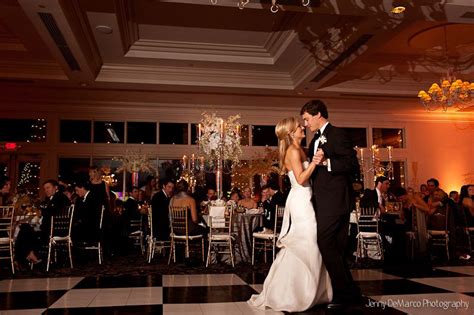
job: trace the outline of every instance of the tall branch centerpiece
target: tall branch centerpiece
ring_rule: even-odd
[[[201,121],[198,126],[198,143],[200,155],[203,156],[200,169],[204,170],[204,160],[209,169],[216,174],[216,187],[218,199],[222,199],[222,187],[223,161],[228,161],[233,165],[238,164],[242,153],[240,142],[240,132],[241,126],[239,121],[240,115],[230,116],[225,120],[214,113],[210,114],[204,111]]]

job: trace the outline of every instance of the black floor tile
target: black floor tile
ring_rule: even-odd
[[[62,314],[73,315],[102,315],[106,314],[121,315],[130,315],[153,314],[163,314],[163,305],[144,305],[142,306],[118,306],[108,307],[86,308],[76,308],[54,309],[49,309],[42,314],[49,315],[58,315]]]
[[[343,309],[335,311],[336,310],[328,310],[326,305],[317,305],[310,309],[303,312],[295,312],[290,314],[311,315],[336,315],[334,314],[349,315],[363,314],[374,315],[384,314],[393,315],[400,315],[407,314],[394,308],[386,307],[384,308],[377,304],[370,303],[370,301],[374,302],[374,300],[364,297],[363,304],[357,305],[349,306]]]
[[[419,283],[404,279],[399,279],[395,280],[387,280],[367,281],[363,281],[357,282],[362,291],[362,294],[366,296],[383,295],[401,295],[414,294],[435,293],[439,293],[452,292],[444,289],[437,288]]]
[[[463,293],[461,294],[467,295],[473,297],[474,297],[474,292],[470,292],[468,293]]]
[[[237,272],[236,274],[244,281],[249,284],[263,284],[266,277],[268,273],[266,272],[256,272],[251,271],[247,272]]]
[[[143,287],[162,286],[162,277],[163,276],[159,275],[147,276],[109,276],[87,277],[79,282],[73,289],[98,288],[114,288],[137,287]]]
[[[405,268],[401,269],[386,269],[382,272],[389,274],[400,277],[405,278],[426,278],[447,277],[465,277],[470,275],[468,275],[456,272],[449,271],[437,269],[425,268],[427,269],[419,268]]]
[[[163,287],[163,304],[174,303],[211,303],[234,302],[247,301],[252,295],[257,293],[254,289],[246,285],[233,285],[231,286],[220,286],[198,287]]]
[[[56,290],[52,291],[43,291],[21,292],[0,293],[0,309],[3,310],[24,309],[47,308],[59,299],[63,295],[68,291],[65,290]]]

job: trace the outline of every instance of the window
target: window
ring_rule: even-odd
[[[195,123],[191,124],[191,143],[192,145],[196,145],[198,141],[198,124],[193,124]],[[161,132],[161,129],[160,130]]]
[[[0,119],[0,141],[9,142],[45,142],[46,140],[47,123],[45,119]]]
[[[367,147],[367,132],[366,128],[341,128],[345,130],[351,139],[353,147],[354,146],[356,146],[360,148],[364,148]]]
[[[124,122],[114,122],[98,121],[94,121],[94,143],[124,143]]]
[[[278,141],[275,132],[275,126],[269,126],[255,125],[257,126],[252,126],[252,145],[255,146],[276,146],[278,145]]]
[[[159,130],[160,138],[159,144],[188,144],[188,123],[159,123]],[[190,130],[193,131],[193,129]]]
[[[387,128],[373,128],[372,132],[373,134],[373,144],[377,145],[382,148],[389,146],[393,146],[393,148],[404,148],[404,134],[403,129]]]
[[[0,162],[0,176],[4,176],[7,177],[8,175],[8,168],[7,163]]]
[[[243,146],[249,146],[249,125],[241,125],[241,139],[240,144]]]
[[[40,162],[25,161],[19,163],[19,173],[18,190],[25,190],[29,194],[36,196],[40,195],[39,194],[40,184]]]
[[[70,183],[77,182],[82,182],[86,181],[90,178],[88,174],[90,163],[90,158],[59,158],[59,173],[58,178],[63,181]]]
[[[60,120],[60,142],[69,143],[91,143],[91,121],[83,120]]]
[[[156,144],[156,122],[127,122],[127,143],[150,144]]]

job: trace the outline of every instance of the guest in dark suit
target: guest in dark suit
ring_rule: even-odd
[[[127,225],[128,227],[130,223],[130,220],[139,220],[141,217],[140,209],[138,200],[139,196],[139,188],[137,187],[132,187],[132,189],[129,196],[123,205],[124,210],[123,214]]]
[[[42,237],[43,240],[49,240],[50,231],[51,223],[51,216],[58,215],[64,213],[68,208],[70,204],[69,200],[63,193],[58,190],[59,185],[57,181],[51,179],[44,182],[43,187],[46,197],[45,201],[43,203],[40,207],[41,209],[42,221],[41,225]]]
[[[95,242],[99,239],[100,228],[99,230],[100,223],[100,219],[102,208],[102,200],[90,190],[90,185],[87,183],[76,183],[75,191],[78,196],[75,203],[74,216],[74,225],[73,236],[77,241],[84,242]]]
[[[388,178],[384,176],[380,176],[376,178],[375,185],[375,189],[371,190],[372,189],[366,189],[360,201],[360,206],[364,208],[368,208],[372,207],[375,208],[379,208],[381,213],[385,212],[384,201],[385,196],[387,193],[390,186],[390,182]]]
[[[344,256],[347,239],[349,223],[349,217],[354,205],[354,198],[352,182],[359,177],[360,168],[358,162],[356,153],[349,137],[343,129],[332,126],[328,121],[328,112],[325,104],[319,100],[315,100],[305,103],[300,112],[307,128],[316,133],[310,144],[308,155],[310,162],[315,156],[320,162],[312,174],[313,196],[313,201],[317,222],[317,238],[322,257],[331,279],[334,294],[332,303],[327,308],[341,308],[346,305],[361,302],[361,295],[360,290],[353,280],[349,267],[346,263]]]
[[[276,206],[284,206],[286,201],[284,195],[280,192],[280,188],[278,184],[274,182],[270,182],[270,183],[262,187],[262,191],[266,190],[267,198],[263,204],[264,212],[263,223],[263,227],[267,230],[273,232],[276,216]]]
[[[12,203],[10,193],[11,187],[11,183],[10,178],[3,176],[5,177],[0,177],[0,206],[6,206],[11,204]]]
[[[169,241],[170,239],[169,207],[169,203],[171,198],[173,194],[174,187],[174,183],[168,179],[162,180],[162,190],[154,194],[151,203],[152,208],[153,229],[154,237],[160,241]]]

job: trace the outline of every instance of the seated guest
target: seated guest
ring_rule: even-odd
[[[100,215],[101,217],[102,206],[98,197],[94,195],[94,193],[90,191],[90,185],[87,183],[77,183],[75,189],[75,191],[78,197],[75,202],[74,217],[74,231],[73,236],[77,241],[84,242],[95,242],[99,239]]]
[[[246,209],[253,209],[257,208],[257,204],[252,198],[252,193],[250,188],[249,187],[245,187],[243,191],[243,196],[241,200],[239,200],[238,205],[243,207]]]
[[[128,227],[130,223],[130,220],[140,220],[141,218],[140,208],[139,203],[139,188],[134,186],[132,188],[129,196],[123,205],[124,212],[123,213],[126,222]],[[130,230],[129,228],[130,232],[133,232]]]
[[[11,205],[12,203],[10,192],[11,188],[11,182],[9,178],[4,176],[0,178],[0,206],[4,206]]]
[[[429,203],[430,198],[432,198],[435,191],[435,190],[439,189],[439,182],[438,180],[434,178],[431,178],[427,180],[427,184],[426,185],[427,189],[424,194],[425,195],[423,198],[425,202]]]
[[[456,242],[455,223],[455,219],[456,205],[448,197],[447,193],[443,190],[437,187],[432,193],[429,199],[429,203],[428,204],[430,208],[427,224],[428,230],[442,230],[447,229],[450,235],[449,242],[449,248],[451,256],[453,258],[455,247]],[[445,218],[447,214],[448,218]]]
[[[255,231],[262,231],[266,233],[273,233],[274,226],[276,217],[276,206],[285,206],[285,199],[283,195],[279,190],[278,184],[271,182],[269,184],[262,187],[262,195],[265,199],[262,204],[264,210],[263,221],[263,226],[255,229]]]
[[[143,201],[150,202],[151,200],[156,187],[156,180],[154,176],[149,175],[146,179],[146,184],[140,188],[140,191],[143,191]]]
[[[15,245],[15,256],[18,262],[24,262],[25,259],[33,263],[41,262],[37,254],[42,245],[48,244],[51,230],[51,218],[52,216],[61,214],[66,212],[69,206],[69,201],[65,195],[58,190],[58,181],[50,179],[44,182],[43,187],[46,197],[44,201],[40,206],[42,219],[40,228],[40,232],[36,232],[29,224],[22,224]]]
[[[238,203],[240,199],[240,195],[238,190],[233,190],[230,195],[230,199],[227,201],[227,205],[234,211],[237,209]]]
[[[160,241],[169,241],[170,237],[169,209],[170,200],[173,194],[174,187],[174,183],[168,179],[162,180],[162,189],[158,192],[153,195],[151,202],[152,210],[153,237]]]
[[[189,185],[185,180],[180,180],[176,185],[176,194],[171,198],[170,203],[170,207],[186,207],[188,210],[188,231],[189,235],[207,235],[207,229],[202,224],[196,208],[196,203],[193,197],[188,193]]]
[[[390,182],[388,178],[384,176],[380,176],[376,178],[375,185],[375,189],[371,190],[372,189],[366,189],[360,201],[360,207],[365,208],[378,208],[380,211],[380,213],[385,213],[385,206],[384,208],[385,201],[385,197],[387,193],[390,186]]]
[[[449,198],[455,202],[456,203],[460,202],[459,201],[459,193],[456,191],[451,191],[449,194]]]
[[[470,228],[474,226],[474,185],[466,185],[462,186],[461,191],[459,198],[459,202],[458,202],[461,208],[462,208],[466,218],[467,224]]]

